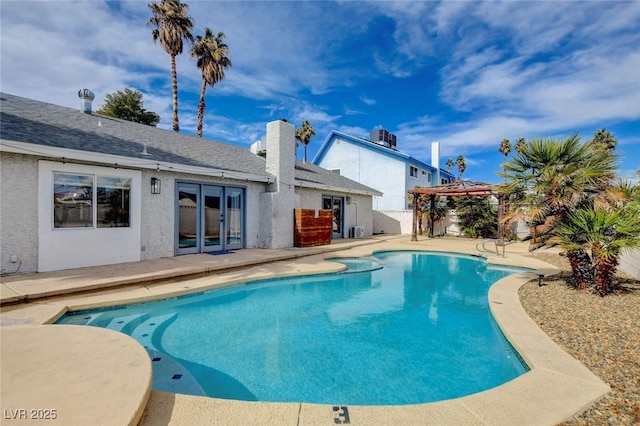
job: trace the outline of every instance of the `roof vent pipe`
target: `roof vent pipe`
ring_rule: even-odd
[[[80,107],[83,112],[88,114],[92,114],[92,102],[95,97],[94,93],[87,89],[82,89],[78,91],[78,95],[81,101]]]

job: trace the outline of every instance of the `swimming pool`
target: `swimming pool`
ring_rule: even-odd
[[[380,270],[373,264],[362,273],[330,274],[261,281],[179,298],[106,310],[71,313],[64,316],[58,323],[91,325],[116,329],[134,337],[149,350],[154,366],[153,389],[242,400],[370,405],[398,405],[443,400],[470,394],[494,387],[523,374],[527,369],[499,331],[489,311],[487,297],[488,287],[499,279],[522,269],[489,266],[482,260],[469,256],[414,252],[385,252],[374,255],[385,265]]]

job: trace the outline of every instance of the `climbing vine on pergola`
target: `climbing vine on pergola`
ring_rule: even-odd
[[[498,192],[494,190],[493,185],[486,183],[474,181],[466,181],[462,180],[440,185],[433,187],[416,188],[408,190],[408,194],[412,194],[414,198],[412,241],[417,241],[417,230],[418,208],[417,197],[424,195],[429,195],[430,201],[430,216],[429,237],[433,237],[434,231],[434,222],[435,204],[436,196],[496,196],[498,199],[498,238],[504,238],[504,233],[502,219],[506,211],[506,205],[504,196]]]

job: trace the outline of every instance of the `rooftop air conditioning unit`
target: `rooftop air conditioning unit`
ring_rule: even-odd
[[[364,227],[362,226],[352,226],[350,232],[350,236],[353,238],[363,238],[364,236]]]

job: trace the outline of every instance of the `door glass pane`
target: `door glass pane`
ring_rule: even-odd
[[[332,198],[328,197],[329,198],[323,198],[323,209],[332,210]]]
[[[243,243],[242,238],[243,233],[242,210],[242,189],[227,188],[227,197],[226,225],[227,245],[230,246],[241,247]]]
[[[197,245],[197,188],[193,187],[181,186],[183,187],[179,187],[178,201],[179,205],[179,248],[187,248],[196,247]]]
[[[218,187],[205,187],[204,192],[204,245],[210,247],[215,246],[219,246],[221,242],[220,238],[221,222],[223,218],[221,215],[221,200],[222,190]]]
[[[333,234],[341,234],[342,230],[341,223],[342,225],[341,210],[341,198],[333,198]]]
[[[54,189],[53,199],[54,215],[54,228],[64,228],[93,227],[93,176],[65,174],[61,173],[53,173]]]

